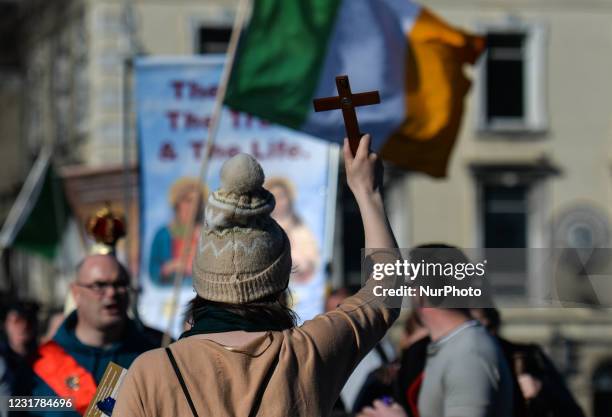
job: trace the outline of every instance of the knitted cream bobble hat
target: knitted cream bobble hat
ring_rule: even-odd
[[[248,303],[282,291],[287,288],[292,265],[289,241],[284,231],[270,216],[275,204],[273,195],[263,188],[264,172],[255,158],[247,154],[238,154],[224,163],[221,170],[221,188],[210,195],[205,210],[204,224],[193,268],[194,287],[198,295],[207,300],[237,304]]]

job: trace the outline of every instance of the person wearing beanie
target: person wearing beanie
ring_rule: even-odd
[[[226,161],[221,170],[221,188],[209,195],[204,215],[204,220],[193,268],[193,284],[197,294],[190,304],[188,314],[193,323],[192,328],[166,349],[156,349],[142,355],[132,364],[121,386],[112,417],[200,416],[264,416],[268,417],[329,416],[344,384],[361,359],[375,346],[398,316],[399,310],[388,307],[373,294],[373,287],[381,283],[370,278],[357,294],[346,299],[335,309],[297,326],[295,316],[284,302],[292,266],[290,244],[285,232],[270,215],[275,205],[274,196],[263,187],[265,177],[261,167],[251,155],[240,154]],[[397,247],[385,213],[381,191],[382,166],[376,155],[369,151],[370,137],[365,134],[354,157],[345,139],[344,154],[348,183],[358,203],[364,224],[366,247],[395,253]]]

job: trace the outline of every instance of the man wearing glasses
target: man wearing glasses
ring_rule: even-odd
[[[140,353],[157,347],[151,341],[127,315],[130,293],[130,281],[128,272],[113,255],[96,254],[86,257],[78,267],[75,281],[71,285],[70,289],[76,303],[76,310],[67,317],[52,340],[39,348],[39,356],[33,364],[34,380],[32,396],[56,396],[73,399],[76,411],[56,415],[72,416],[83,415],[109,362],[114,362],[126,369]]]

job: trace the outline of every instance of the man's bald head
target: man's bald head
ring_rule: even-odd
[[[80,262],[77,265],[75,279],[79,282],[84,282],[80,280],[89,278],[91,269],[100,267],[100,265],[114,265],[118,268],[121,278],[129,282],[130,278],[130,275],[126,268],[118,260],[115,256],[108,254],[96,254],[87,256]]]
[[[128,270],[112,255],[89,255],[77,267],[76,279],[71,285],[71,290],[75,300],[79,322],[86,326],[101,330],[107,329],[122,323],[127,317],[127,310],[129,303],[129,288],[130,282]]]

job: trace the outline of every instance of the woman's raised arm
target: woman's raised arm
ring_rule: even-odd
[[[386,215],[381,192],[383,172],[382,164],[377,154],[370,152],[371,137],[367,134],[361,138],[355,157],[352,154],[347,139],[345,139],[343,148],[346,172],[348,185],[355,197],[359,207],[364,227],[366,248],[397,248],[397,244]]]

